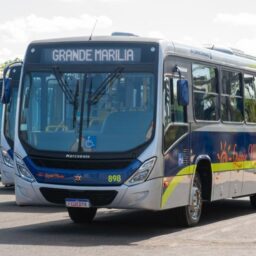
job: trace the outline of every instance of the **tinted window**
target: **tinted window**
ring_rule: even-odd
[[[245,121],[251,123],[256,123],[256,84],[255,77],[251,75],[244,75],[244,93],[245,111]]]
[[[170,55],[165,61],[164,66],[164,87],[163,95],[164,107],[164,111],[163,115],[164,117],[164,127],[163,150],[166,151],[179,139],[188,132],[187,117],[186,111],[188,110],[186,106],[179,105],[178,100],[178,80],[181,78],[189,81],[191,66],[190,62],[184,59],[177,58]],[[180,71],[180,74],[177,70],[177,66]]]
[[[212,67],[208,67],[203,65],[197,64],[192,64],[193,89],[195,115],[196,120],[210,120],[215,121],[219,119],[218,110],[218,83],[217,72],[216,68]]]
[[[223,121],[242,122],[243,120],[243,111],[242,84],[241,73],[228,71],[222,71],[222,85],[221,106],[221,116]]]
[[[177,87],[178,78],[174,77],[170,79],[166,77],[165,80],[165,89],[164,93],[165,101],[165,123],[166,127],[170,122],[173,122],[182,123],[186,121],[185,114],[185,107],[178,104]]]
[[[70,94],[74,97],[74,101],[70,101],[66,90],[62,90],[61,85],[58,81],[56,75],[50,72],[30,72],[26,74],[23,87],[20,124],[20,138],[32,147],[38,150],[42,150],[66,152],[122,152],[130,150],[139,146],[147,142],[152,138],[153,134],[155,100],[154,77],[153,73],[123,72],[120,76],[115,79],[109,80],[111,73],[61,73],[62,77]]]

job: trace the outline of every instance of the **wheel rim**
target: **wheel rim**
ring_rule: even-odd
[[[195,222],[199,220],[201,213],[201,207],[202,203],[201,196],[201,192],[199,188],[194,183],[192,190],[192,204],[188,206],[188,211],[191,218]]]

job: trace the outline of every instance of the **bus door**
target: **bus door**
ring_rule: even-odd
[[[177,186],[170,198],[166,199],[166,208],[187,205],[189,201],[191,179],[189,170],[190,162],[190,150],[189,127],[187,115],[187,105],[180,102],[179,95],[180,85],[179,81],[184,80],[188,81],[189,63],[178,61],[176,59],[167,57],[164,67],[165,68],[164,73],[163,98],[164,105],[163,114],[164,130],[163,135],[164,169],[164,177],[173,181],[178,180],[179,186]],[[162,202],[162,207],[164,206]]]

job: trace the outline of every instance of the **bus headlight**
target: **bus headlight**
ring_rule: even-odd
[[[3,163],[7,166],[12,168],[14,167],[14,163],[8,152],[6,150],[2,149],[2,155]]]
[[[147,179],[151,172],[154,166],[156,161],[156,157],[154,157],[150,159],[145,161],[137,171],[124,183],[129,186],[134,185],[141,183],[142,183]]]
[[[32,183],[32,182],[36,181],[35,180],[33,176],[30,172],[21,158],[22,157],[20,157],[16,155],[16,163],[18,175],[23,179],[27,181]]]

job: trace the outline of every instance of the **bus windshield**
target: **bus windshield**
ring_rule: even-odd
[[[110,73],[104,72],[76,73],[62,72],[54,69],[50,71],[38,72],[27,72],[24,77],[19,128],[20,138],[27,144],[37,150],[41,150],[63,152],[123,152],[131,150],[145,143],[151,139],[153,135],[153,123],[155,103],[155,81],[154,74],[149,72],[125,72],[125,69],[118,69]]]
[[[13,144],[14,140],[15,122],[15,118],[17,103],[18,85],[18,84],[12,88],[12,96],[10,102],[11,103],[6,104],[4,115],[4,134],[11,144]],[[12,145],[11,145],[12,147],[14,146]]]

